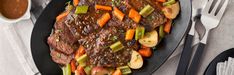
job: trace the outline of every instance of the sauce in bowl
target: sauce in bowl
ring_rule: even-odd
[[[12,19],[16,19],[21,17],[22,16],[23,16],[27,9],[28,4],[28,0],[0,0],[0,13],[7,18]]]

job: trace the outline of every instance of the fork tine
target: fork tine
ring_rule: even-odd
[[[210,14],[215,15],[215,12],[217,11],[219,4],[220,6],[221,0],[218,0],[215,5]]]
[[[221,19],[221,18],[223,15],[225,11],[228,4],[229,0],[225,0],[225,1],[221,8],[217,14],[217,18],[220,19]]]
[[[202,14],[208,14],[209,11],[214,0],[209,0],[202,12]]]

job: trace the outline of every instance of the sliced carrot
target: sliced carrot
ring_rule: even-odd
[[[77,66],[77,68],[75,72],[75,75],[85,75],[85,72],[83,67],[81,66]]]
[[[75,60],[71,60],[70,65],[71,63],[71,70],[74,74],[76,69],[76,64]]]
[[[133,29],[128,29],[125,36],[125,40],[132,40],[135,33],[135,30]]]
[[[69,14],[70,11],[66,11],[62,13],[56,17],[56,21],[58,21],[65,17]]]
[[[98,5],[96,3],[95,8],[97,10],[104,10],[111,11],[112,9],[112,7],[110,6]]]
[[[113,13],[118,19],[122,21],[125,15],[125,14],[116,7],[114,7],[114,9]]]
[[[134,21],[137,23],[139,23],[140,19],[141,19],[141,15],[134,9],[130,9],[129,14],[128,16]]]
[[[150,48],[143,48],[138,51],[139,52],[141,56],[146,57],[150,57],[152,54],[152,52]]]
[[[79,1],[80,0],[73,0],[73,5],[76,6],[78,5]]]
[[[83,55],[84,53],[85,55],[85,49],[81,44],[75,54],[75,58],[77,58]]]
[[[98,25],[101,27],[103,27],[111,18],[110,14],[108,13],[106,13],[102,15],[102,17],[97,20]]]
[[[116,69],[112,75],[122,75],[121,71],[119,70],[121,69],[117,69],[117,71]]]
[[[166,2],[166,0],[155,0],[158,2]]]
[[[167,22],[165,24],[164,28],[164,32],[168,33],[169,34],[171,30],[171,28],[172,24],[171,26],[172,21],[171,20],[167,20]]]

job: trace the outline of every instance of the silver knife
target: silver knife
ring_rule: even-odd
[[[192,52],[192,46],[193,38],[195,34],[195,25],[197,20],[199,20],[199,18],[198,18],[201,14],[202,7],[203,9],[208,0],[193,0],[192,3],[192,12],[191,23],[192,25],[190,30],[185,39],[185,42],[181,57],[179,62],[179,66],[178,64],[176,75],[186,75],[187,69],[189,65],[189,62],[191,58]]]

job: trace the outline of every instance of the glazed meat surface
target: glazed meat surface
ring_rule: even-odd
[[[75,49],[74,45],[76,46],[80,45],[84,46],[86,53],[87,54],[89,58],[89,62],[94,65],[101,66],[112,67],[116,67],[126,65],[130,61],[131,55],[131,50],[138,50],[138,44],[136,40],[128,41],[124,40],[125,36],[125,33],[127,29],[135,28],[140,25],[147,27],[145,28],[153,29],[159,26],[160,25],[165,23],[166,19],[162,13],[158,9],[156,6],[154,6],[152,4],[151,0],[143,1],[145,0],[117,0],[115,1],[119,1],[117,5],[115,2],[114,4],[112,0],[80,0],[79,5],[88,5],[89,7],[88,12],[85,14],[80,14],[78,15],[74,14],[75,10],[75,9],[72,10],[65,19],[60,22],[56,22],[55,25],[55,32],[48,39],[48,44],[53,48],[69,56],[70,54],[74,52]],[[152,6],[155,7],[155,11],[150,15],[148,15],[152,17],[143,18],[143,16],[140,22],[141,23],[136,23],[131,19],[127,16],[129,12],[130,9],[133,8],[139,11],[146,5],[148,5],[148,4],[152,5]],[[121,21],[113,15],[111,11],[109,11],[95,10],[95,4],[105,5],[109,6],[113,6],[113,4],[125,14],[123,21]],[[105,13],[110,13],[111,15],[111,19],[106,23],[104,27],[100,28],[96,21]],[[117,52],[113,52],[110,48],[109,46],[118,41],[119,41],[124,45],[123,49]],[[65,36],[60,38],[62,40],[56,41],[57,36]],[[66,63],[68,62],[61,61],[61,62],[57,60],[56,62],[62,64]],[[63,31],[59,33],[55,33],[59,30]],[[56,59],[58,58],[53,58]]]

